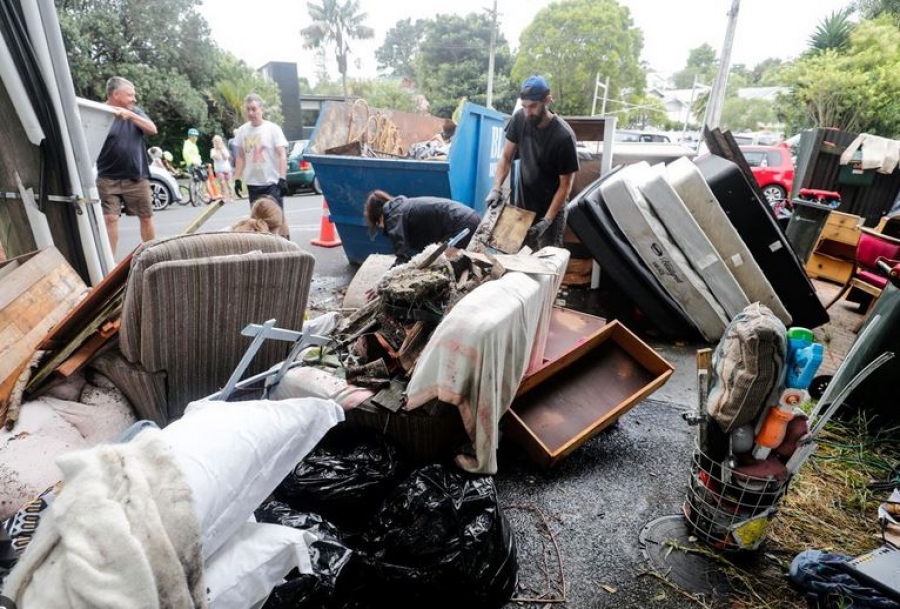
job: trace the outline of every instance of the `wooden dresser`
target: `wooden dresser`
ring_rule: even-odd
[[[816,245],[805,267],[807,274],[811,277],[832,281],[841,284],[845,283],[850,277],[852,270],[856,247],[859,240],[860,230],[863,220],[860,216],[835,211],[831,211]]]

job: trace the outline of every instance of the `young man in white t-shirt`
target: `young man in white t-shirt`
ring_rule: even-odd
[[[244,99],[244,111],[249,121],[238,129],[235,135],[235,144],[238,152],[235,161],[235,179],[240,179],[247,189],[250,204],[263,195],[268,195],[274,198],[283,210],[283,197],[288,192],[286,179],[287,167],[286,147],[288,143],[281,128],[277,125],[263,118],[264,102],[258,94],[251,93]]]

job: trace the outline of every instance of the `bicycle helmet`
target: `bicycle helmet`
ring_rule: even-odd
[[[188,129],[187,134],[189,136],[198,136],[200,135],[199,131],[195,128],[192,128]]]

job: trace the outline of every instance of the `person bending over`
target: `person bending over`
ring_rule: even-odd
[[[458,202],[448,199],[436,197],[416,197],[394,196],[381,190],[375,190],[368,195],[365,205],[364,213],[370,234],[374,238],[380,230],[391,240],[396,257],[395,265],[407,262],[430,244],[448,240],[465,228],[469,228],[469,234],[458,244],[458,248],[465,248],[480,223],[480,217],[474,210]]]

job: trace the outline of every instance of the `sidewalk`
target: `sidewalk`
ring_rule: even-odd
[[[833,375],[843,361],[850,348],[857,337],[856,328],[860,326],[863,319],[863,313],[857,310],[857,304],[842,299],[834,304],[828,311],[830,318],[830,322],[814,330],[815,339],[825,345],[825,353],[819,370],[818,375]],[[831,301],[838,292],[841,286],[830,282],[812,279],[813,284],[821,301],[824,305]]]

